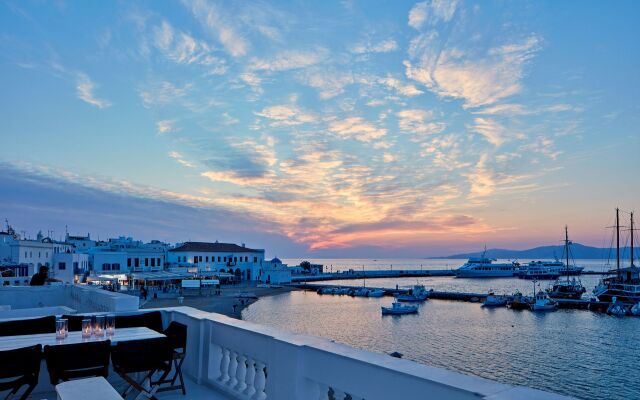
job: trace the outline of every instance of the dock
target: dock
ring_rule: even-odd
[[[315,281],[343,280],[358,279],[393,278],[414,277],[450,277],[455,276],[455,271],[452,269],[426,270],[402,270],[398,269],[392,270],[357,270],[349,269],[351,270],[333,273],[326,273],[314,275],[297,275],[292,276],[292,282],[295,283]],[[583,271],[581,275],[603,275],[607,272],[593,271]]]
[[[485,300],[487,293],[454,292],[455,291],[438,291],[430,290],[428,299],[462,301],[479,303]],[[570,299],[554,299],[558,304],[558,308],[565,309],[577,309],[606,312],[610,303],[597,301],[590,299],[582,299],[578,300]],[[360,286],[333,285],[321,284],[298,283],[290,285],[299,289],[316,291],[319,289],[330,287],[337,288],[356,289]],[[406,294],[410,289],[392,288],[375,288],[384,290],[384,296],[388,296],[392,297],[398,294]],[[326,296],[332,296],[330,293]]]
[[[351,279],[361,279],[390,278],[413,277],[432,277],[455,276],[455,272],[451,269],[437,270],[365,270],[364,271],[350,270],[334,273],[326,273],[315,275],[292,276],[292,282],[321,281]]]

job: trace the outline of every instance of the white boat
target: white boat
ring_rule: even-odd
[[[633,306],[632,306],[630,310],[630,314],[634,316],[640,316],[640,302],[638,303],[637,303]]]
[[[520,267],[518,273],[518,277],[522,279],[557,279],[561,273],[560,271],[565,265],[561,262],[533,261],[525,265]]]
[[[482,305],[482,307],[502,307],[507,305],[508,300],[507,296],[499,295],[495,295],[495,293],[491,291],[490,291]]]
[[[353,293],[354,296],[357,297],[367,297],[369,294],[370,290],[366,288],[363,287],[363,288],[356,289]]]
[[[534,303],[530,306],[532,311],[555,311],[557,308],[557,303],[551,299],[541,290],[539,290],[535,297]]]
[[[493,263],[497,260],[486,258],[486,248],[481,257],[472,257],[463,265],[454,271],[457,277],[462,278],[485,278],[508,277],[516,276],[518,273],[519,264],[515,262],[501,263]]]
[[[381,307],[382,315],[393,315],[410,314],[417,313],[418,309],[418,305],[412,305],[404,304],[396,301],[393,302],[391,307]]]
[[[384,290],[380,289],[370,289],[368,295],[368,297],[377,298],[384,296],[385,292]]]
[[[428,292],[423,285],[415,285],[405,294],[400,294],[396,295],[396,300],[403,302],[421,302],[427,300],[428,296]]]

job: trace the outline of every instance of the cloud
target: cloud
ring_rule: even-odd
[[[172,120],[161,120],[156,123],[157,129],[158,134],[164,134],[178,131],[178,130],[174,125],[174,121]]]
[[[305,68],[319,63],[325,60],[328,55],[328,51],[323,48],[318,48],[311,51],[289,50],[278,53],[272,59],[267,59],[253,58],[249,65],[249,69],[256,71],[268,71],[273,72],[291,70]]]
[[[408,20],[408,25],[419,30],[427,23],[433,24],[434,22],[441,21],[447,22],[452,18],[455,13],[457,6],[457,0],[433,0],[417,3],[413,6],[409,13]]]
[[[112,103],[107,100],[97,98],[94,94],[94,90],[96,86],[90,78],[86,74],[82,73],[78,73],[76,80],[76,93],[79,99],[80,99],[91,105],[95,106],[101,109],[110,107]]]
[[[320,98],[324,100],[330,99],[345,92],[345,87],[354,84],[358,81],[352,73],[333,70],[326,70],[314,69],[310,71],[306,71],[298,76],[300,80],[307,85],[318,90],[320,94]]]
[[[396,115],[398,119],[399,129],[405,132],[424,135],[425,134],[434,134],[442,132],[445,128],[444,123],[438,122],[433,122],[433,112],[419,109],[407,109],[398,112]]]
[[[540,41],[536,36],[530,36],[523,41],[489,49],[485,54],[478,58],[464,52],[456,48],[439,51],[430,40],[412,49],[417,58],[416,64],[405,60],[406,73],[407,77],[423,84],[432,91],[442,97],[450,97],[464,100],[464,108],[469,108],[490,105],[502,99],[518,93],[521,89],[520,82],[523,76],[523,70],[524,66],[538,50]]]
[[[369,43],[365,44],[359,44],[355,46],[351,49],[351,52],[356,54],[379,53],[386,53],[394,51],[398,49],[398,46],[395,40],[390,39],[374,44]]]
[[[359,117],[352,117],[342,120],[331,122],[328,129],[333,133],[344,139],[353,139],[364,142],[368,142],[374,139],[378,139],[386,134],[387,130],[382,128],[378,128],[372,124],[365,121]]]
[[[228,22],[234,20],[228,15],[222,15],[222,13],[214,3],[203,0],[193,0],[191,1],[184,1],[185,6],[190,10],[193,15],[200,23],[203,28],[219,41],[228,53],[232,56],[238,58],[246,55],[250,44]]]
[[[194,38],[188,34],[174,29],[167,21],[163,21],[161,25],[154,30],[154,45],[164,54],[166,58],[178,64],[182,64],[186,65],[195,64],[206,67],[209,73],[216,75],[225,74],[227,70],[226,61],[213,55],[213,52],[209,45],[205,42]]]
[[[272,120],[271,126],[275,127],[282,126],[291,126],[314,122],[317,120],[313,115],[303,112],[297,106],[279,105],[264,108],[261,112],[255,112],[256,115]]]
[[[495,120],[490,118],[475,118],[474,121],[473,130],[482,135],[488,142],[497,147],[501,146],[505,142],[510,139],[515,137],[520,139],[524,138],[523,134],[515,132],[511,132],[501,124]]]
[[[420,95],[424,93],[424,92],[420,90],[413,85],[405,84],[399,80],[390,76],[386,76],[388,77],[379,79],[380,83],[390,88],[395,89],[398,94],[403,96],[412,97]]]
[[[470,197],[481,197],[490,195],[495,189],[496,184],[492,170],[488,166],[488,154],[482,154],[473,171],[467,175],[470,186]]]
[[[158,82],[155,82],[145,89],[139,91],[140,95],[143,101],[143,105],[148,108],[158,105],[164,105],[169,104],[185,96],[192,86],[191,84],[186,84],[182,87],[178,87],[168,81],[162,81]]]
[[[185,160],[183,155],[175,151],[171,151],[170,153],[169,151],[169,156],[175,160],[180,164],[186,167],[193,168],[197,167],[196,166],[190,162]]]
[[[389,153],[384,153],[383,156],[383,161],[386,163],[388,163],[392,162],[396,160],[396,158],[393,154]]]

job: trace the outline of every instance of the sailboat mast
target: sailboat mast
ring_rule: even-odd
[[[615,226],[616,230],[616,259],[617,277],[620,278],[620,236],[619,215],[619,208],[616,208],[616,222]]]
[[[630,243],[631,247],[630,251],[631,261],[631,267],[635,266],[634,265],[634,227],[633,212],[631,212],[630,215]]]
[[[569,246],[568,231],[568,227],[569,226],[565,225],[565,243],[566,263],[566,274],[567,282],[569,282]]]

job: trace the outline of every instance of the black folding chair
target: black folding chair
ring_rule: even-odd
[[[93,377],[108,377],[110,349],[111,349],[111,340],[52,346],[44,346],[44,354],[50,378],[51,384],[55,386],[61,381],[66,381],[78,378]]]
[[[146,327],[162,334],[163,329],[162,316],[159,310],[140,314],[128,315],[115,315],[115,321],[116,329],[121,328],[142,327]]]
[[[0,336],[6,336],[23,335],[47,333],[55,333],[55,325],[56,317],[52,315],[52,316],[16,320],[0,322]]]
[[[161,378],[156,382],[160,385],[169,384],[169,386],[163,386],[156,391],[160,392],[181,389],[183,395],[186,395],[186,389],[181,368],[186,355],[187,333],[187,326],[178,322],[172,321],[164,332],[168,339],[172,350],[172,359],[174,371],[172,376],[169,376],[170,371],[165,372]],[[175,384],[177,379],[179,379],[179,385]]]
[[[0,392],[11,391],[4,399],[10,399],[18,393],[22,386],[27,385],[27,388],[20,398],[22,400],[27,399],[30,394],[37,385],[40,369],[42,346],[38,345],[28,347],[4,351],[0,351]]]
[[[155,394],[159,388],[159,383],[153,380],[153,375],[157,372],[161,372],[163,377],[171,371],[172,354],[173,352],[169,339],[166,337],[158,338],[127,341],[120,341],[112,348],[111,355],[112,363],[114,371],[124,379],[129,385],[121,396],[125,398],[131,389],[135,389],[145,396],[151,399],[156,399]],[[142,380],[136,381],[131,375],[137,373],[144,373]],[[149,379],[149,389],[145,388],[145,382]]]

